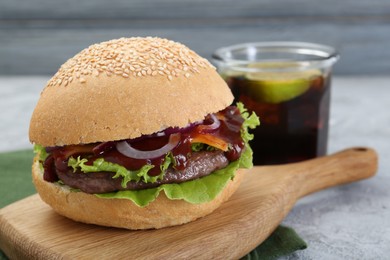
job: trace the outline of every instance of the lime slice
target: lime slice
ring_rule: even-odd
[[[219,72],[221,77],[226,81],[228,79],[233,77],[236,78],[243,76],[245,76],[245,72],[243,72],[232,70],[224,69],[226,70],[220,70]]]
[[[321,70],[311,69],[311,70],[297,71],[282,71],[276,72],[270,71],[254,72],[246,73],[245,76],[248,82],[245,92],[256,101],[270,103],[279,103],[291,100],[305,93],[310,87],[312,79],[321,75]],[[286,67],[287,65],[273,63],[266,66],[263,64],[256,64],[257,67],[266,68]],[[250,68],[254,68],[253,64]]]

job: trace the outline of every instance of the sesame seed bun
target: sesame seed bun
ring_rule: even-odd
[[[57,146],[118,140],[138,137],[144,134],[151,134],[169,127],[183,127],[192,122],[204,119],[207,114],[218,112],[232,103],[233,97],[229,88],[210,63],[182,44],[164,39],[148,37],[146,38],[123,38],[93,45],[85,49],[62,65],[58,72],[50,79],[42,93],[31,119],[29,134],[31,142],[46,146]]]
[[[68,60],[48,82],[33,113],[30,124],[30,141],[45,147],[83,144],[130,139],[157,132],[169,127],[184,127],[193,122],[203,120],[207,114],[215,113],[224,109],[232,103],[233,97],[229,88],[210,63],[182,44],[165,39],[146,37],[148,38],[123,38],[93,45],[87,48]],[[182,200],[171,200],[166,197],[164,192],[160,192],[156,200],[145,207],[140,207],[128,199],[106,199],[82,192],[72,192],[68,186],[43,180],[43,173],[36,157],[32,168],[34,184],[42,199],[58,213],[76,221],[100,225],[131,229],[142,229],[159,228],[186,223],[211,213],[232,195],[238,186],[244,174],[238,174],[212,202],[200,204],[192,204]]]
[[[192,204],[182,200],[169,200],[162,191],[155,201],[151,202],[148,206],[142,208],[135,205],[132,201],[124,199],[105,199],[99,198],[91,194],[80,192],[72,192],[68,186],[51,183],[43,180],[43,174],[40,168],[38,159],[36,156],[32,168],[34,184],[42,200],[52,207],[59,214],[76,221],[91,224],[136,230],[137,229],[156,229],[176,225],[184,224],[209,214],[217,208],[231,196],[237,189],[244,176],[244,170],[240,169],[233,180],[229,182],[225,188],[215,199],[210,202],[201,204]]]

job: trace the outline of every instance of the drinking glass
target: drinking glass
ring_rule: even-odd
[[[249,111],[253,111],[260,117],[261,125],[253,131],[255,138],[250,144],[254,151],[254,164],[261,165],[291,163],[325,155],[327,150],[331,88],[331,75],[332,67],[339,58],[337,51],[332,47],[318,44],[299,42],[259,42],[255,43],[247,43],[221,48],[215,51],[212,58],[220,73],[232,90],[236,102],[242,102]]]

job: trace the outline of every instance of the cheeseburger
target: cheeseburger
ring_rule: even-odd
[[[79,222],[130,229],[142,229],[159,228],[186,223],[211,213],[234,193],[244,175],[240,168],[250,168],[252,164],[252,152],[248,144],[253,137],[247,130],[260,124],[255,114],[250,115],[240,103],[232,107],[233,97],[231,91],[210,63],[182,44],[165,39],[148,37],[144,38],[122,38],[93,45],[83,50],[63,64],[55,75],[49,80],[40,97],[31,119],[29,132],[30,140],[34,143],[36,154],[32,169],[33,181],[41,198],[58,213]]]

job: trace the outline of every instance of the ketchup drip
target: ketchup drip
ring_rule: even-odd
[[[170,128],[163,131],[167,133],[180,132],[181,139],[178,144],[171,152],[174,160],[173,167],[178,170],[182,170],[186,167],[188,159],[191,157],[192,152],[191,145],[194,138],[204,135],[209,135],[228,144],[228,149],[224,153],[229,161],[236,161],[240,156],[245,144],[241,137],[241,128],[244,121],[237,107],[231,106],[215,114],[220,121],[219,127],[215,129],[205,131],[205,126],[212,124],[213,120],[208,115],[202,123],[183,129]],[[50,182],[58,180],[55,173],[56,169],[60,171],[65,171],[69,170],[67,163],[70,156],[76,157],[80,156],[89,160],[86,164],[92,165],[94,160],[103,157],[105,161],[115,163],[121,165],[130,170],[137,170],[147,163],[156,166],[147,173],[151,176],[156,176],[160,174],[160,166],[165,159],[165,155],[158,158],[148,159],[138,159],[130,158],[118,152],[115,146],[116,142],[110,142],[100,143],[85,145],[57,147],[49,149],[51,153],[44,163],[44,179]],[[148,136],[144,136],[131,140],[127,140],[133,148],[143,151],[148,151],[158,149],[165,145],[169,139],[169,135],[161,136],[155,134]]]

